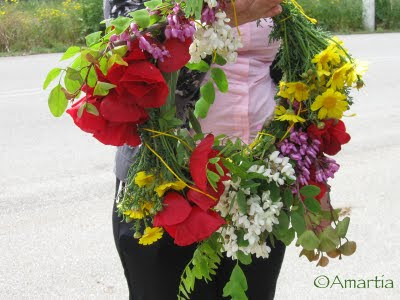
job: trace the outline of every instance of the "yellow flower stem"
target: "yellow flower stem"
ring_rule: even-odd
[[[144,128],[144,130],[152,133],[156,133],[157,134],[151,137],[157,137],[161,135],[162,135],[174,138],[181,142],[184,145],[191,151],[193,151],[193,150],[185,141],[174,135],[163,132],[157,131],[152,129]]]
[[[295,0],[290,0],[294,6],[298,9],[303,16],[313,24],[316,24],[317,22],[317,20],[308,16],[305,12],[301,5]],[[289,1],[284,1],[287,2]]]
[[[237,30],[239,36],[241,36],[241,31],[240,33],[239,27],[237,15],[236,9],[235,0],[233,0],[231,1],[234,15],[234,18],[235,26]]]
[[[159,154],[146,143],[143,144],[158,158],[171,173],[172,174],[180,181],[185,183],[185,184],[188,188],[200,193],[214,200],[215,202],[218,199],[200,190],[189,185],[182,180],[172,169]]]

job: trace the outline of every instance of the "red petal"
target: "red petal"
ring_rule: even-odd
[[[206,173],[209,156],[211,152],[214,141],[214,135],[210,134],[205,138],[201,142],[196,148],[191,155],[189,164],[191,177],[192,177],[195,183],[201,190],[206,191],[207,189],[207,177]]]
[[[137,132],[137,128],[135,124],[131,123],[120,123],[108,122],[106,127],[104,130],[96,132],[93,136],[101,142],[106,145],[121,146],[125,144],[132,146],[138,146],[141,142],[140,137]]]
[[[182,246],[187,246],[192,244],[203,240],[209,237],[224,224],[225,224],[225,220],[217,213],[213,211],[206,212],[199,208],[195,206],[186,220],[182,223],[176,226],[176,229],[174,233],[175,239],[175,244]]]
[[[203,210],[206,211],[215,206],[218,202],[218,200],[214,200],[211,198],[205,195],[194,190],[190,189],[188,193],[187,194],[188,200],[189,200],[194,203],[198,206]]]
[[[74,104],[72,107],[66,111],[73,119],[74,123],[82,130],[89,133],[94,133],[98,131],[104,130],[107,124],[105,119],[101,115],[97,116],[86,111],[86,109],[83,110],[81,117],[78,117],[78,113],[79,107],[87,101],[95,106],[99,110],[100,106],[99,102],[96,101],[96,99],[86,96]]]
[[[134,97],[130,100],[145,108],[156,108],[162,106],[165,102],[168,95],[168,87],[161,73],[154,65],[147,61],[138,61],[131,64],[127,69],[120,81],[122,87]]]
[[[101,102],[101,113],[104,118],[110,121],[115,122],[139,122],[147,117],[147,112],[142,108],[134,104],[127,104],[120,99],[125,96],[120,96],[115,93],[116,92],[112,92],[104,98]]]
[[[185,42],[181,42],[180,39],[172,38],[165,41],[164,45],[166,49],[169,53],[169,56],[163,58],[163,61],[158,60],[158,65],[159,69],[163,72],[174,72],[180,69],[187,64],[190,59],[189,49],[190,43]]]
[[[340,119],[336,126],[332,128],[331,133],[338,141],[342,145],[347,143],[349,142],[351,138],[349,134],[346,132],[346,128],[344,122],[343,123]]]
[[[176,192],[169,192],[164,198],[163,202],[165,205],[164,209],[155,216],[153,224],[155,226],[165,226],[165,225],[169,226],[181,223],[188,217],[192,209],[192,208],[188,201],[180,194]]]

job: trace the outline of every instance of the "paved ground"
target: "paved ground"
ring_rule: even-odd
[[[0,291],[0,299],[127,299],[123,273],[114,249],[111,227],[111,212],[114,182],[112,171],[114,149],[102,145],[75,128],[67,116],[55,120],[48,111],[46,96],[40,89],[43,78],[60,56],[56,54],[24,57],[0,58]],[[398,92],[400,63],[400,34],[381,34],[377,35],[356,35],[344,37],[346,44],[358,58],[370,61],[370,71],[366,77],[367,89],[355,95],[357,104],[353,110],[359,117],[346,119],[353,140],[337,158],[344,167],[333,182],[333,198],[336,206],[352,206],[352,219],[350,237],[358,242],[358,253],[353,257],[334,262],[326,269],[317,268],[304,259],[298,259],[298,250],[293,246],[288,249],[279,281],[276,299],[396,299],[395,295],[399,295],[400,273],[400,223],[398,219],[400,208],[396,186],[400,179],[398,171],[400,167],[400,97]],[[342,282],[346,279],[391,279],[395,281],[395,289],[343,289],[336,285],[330,289],[317,289],[313,283],[318,275],[327,275],[332,281],[337,274]]]

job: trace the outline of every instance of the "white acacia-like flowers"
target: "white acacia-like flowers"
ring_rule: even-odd
[[[227,62],[234,62],[237,57],[237,49],[242,47],[239,37],[235,35],[232,27],[227,24],[231,19],[226,18],[226,12],[220,11],[215,14],[215,22],[211,25],[200,25],[196,23],[196,31],[194,35],[194,39],[189,49],[191,57],[190,62],[193,63],[197,63],[208,55],[211,55],[215,52],[227,60]]]

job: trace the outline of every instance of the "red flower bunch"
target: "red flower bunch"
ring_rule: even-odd
[[[93,96],[93,89],[86,88],[87,95],[66,111],[73,119],[75,124],[84,131],[92,133],[94,137],[104,144],[109,145],[120,146],[126,144],[132,146],[136,146],[141,143],[140,138],[137,132],[137,125],[146,121],[148,118],[147,108],[158,108],[164,104],[168,95],[168,87],[159,69],[149,61],[149,55],[140,49],[138,41],[136,41],[131,45],[131,50],[124,59],[128,66],[114,64],[105,77],[99,69],[96,69],[98,80],[116,85],[115,89],[112,89],[106,97]],[[81,105],[87,105],[87,103],[94,105],[99,113],[95,115],[89,112],[84,109],[80,117],[78,111]]]
[[[211,149],[215,139],[213,135],[208,135],[196,148],[193,152],[190,159],[190,172],[195,183],[197,185],[187,193],[188,201],[180,194],[176,192],[170,192],[165,196],[164,201],[165,206],[164,210],[157,214],[154,219],[154,226],[161,226],[174,238],[175,244],[182,246],[186,246],[205,239],[225,224],[225,220],[217,213],[210,209],[218,203],[218,200],[224,190],[223,181],[228,179],[227,175],[222,176],[217,184],[217,188],[216,192],[208,183],[206,173],[209,159],[218,155],[218,151]],[[216,167],[212,164],[209,170]],[[224,168],[225,175],[228,171]],[[210,198],[210,194],[214,199]]]
[[[315,124],[310,125],[307,130],[308,135],[312,138],[319,140],[321,143],[321,151],[329,155],[334,155],[338,153],[341,149],[341,145],[348,143],[350,140],[350,135],[346,132],[346,128],[344,123],[340,120],[331,120],[324,120],[322,128],[321,128]]]

